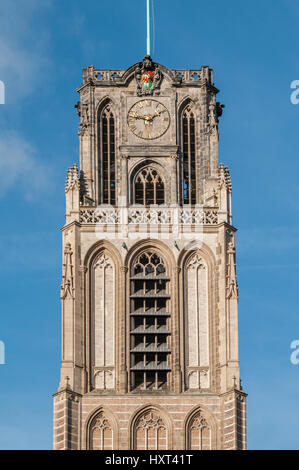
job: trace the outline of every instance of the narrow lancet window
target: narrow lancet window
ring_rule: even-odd
[[[114,116],[110,104],[107,104],[100,114],[100,154],[101,160],[99,166],[101,170],[101,203],[106,204],[115,205],[115,127]]]
[[[183,195],[182,199],[184,204],[196,204],[196,173],[195,150],[195,118],[191,107],[189,104],[182,113],[182,121],[181,125],[182,133],[181,139],[182,143],[182,155],[183,159],[182,166],[182,189]]]

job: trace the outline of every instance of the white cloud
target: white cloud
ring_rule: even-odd
[[[46,57],[45,51],[48,41],[47,32],[43,30],[42,32],[38,29],[37,18],[37,14],[50,6],[51,2],[44,0],[42,2],[35,0],[1,0],[0,15],[0,79],[5,83],[7,96],[6,97],[6,104],[18,102],[32,92],[37,82],[42,76],[46,76],[46,69],[50,66],[50,62]]]
[[[51,171],[38,160],[35,150],[29,142],[15,132],[5,132],[0,135],[0,197],[2,197],[14,187],[18,185],[18,189],[21,189],[26,199],[34,199],[35,196],[49,187],[51,179],[49,173]]]
[[[21,48],[9,43],[9,41],[3,42],[0,35],[0,79],[4,82],[6,90],[6,104],[9,104],[19,102],[19,99],[25,97],[32,92],[35,86],[36,82],[40,75],[40,71],[44,65],[46,67],[46,60],[44,59],[36,53],[28,52]]]
[[[21,189],[24,199],[34,199],[38,193],[49,188],[50,181],[49,170],[42,162],[40,156],[31,143],[16,130],[10,129],[13,124],[11,120],[16,115],[8,113],[14,112],[14,105],[22,107],[27,96],[35,91],[37,83],[46,77],[50,62],[45,53],[48,40],[47,31],[41,28],[39,22],[39,15],[52,5],[52,0],[13,0],[1,0],[0,17],[0,79],[5,83],[5,105],[1,107],[0,160],[0,197],[4,196],[13,189]],[[7,119],[6,110],[11,119]]]

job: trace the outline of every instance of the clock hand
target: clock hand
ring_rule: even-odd
[[[153,119],[151,115],[139,115],[141,116],[137,116],[141,119],[142,119],[147,122],[152,121],[152,119]]]
[[[154,120],[153,119],[154,115],[140,115],[137,113],[133,111],[130,113],[131,117],[134,117],[136,119],[142,119],[146,121],[146,122]]]
[[[141,117],[147,121],[153,121],[154,118],[161,115],[164,111],[165,110],[158,111],[156,110],[154,114],[150,115],[146,115],[142,116]]]
[[[138,115],[138,117],[136,118],[143,119],[146,123],[152,121],[152,116],[150,115]]]
[[[137,119],[144,119],[144,116],[140,115],[137,113],[133,111],[131,111],[130,114],[131,117],[133,117]]]
[[[151,120],[152,120],[156,117],[161,115],[162,111],[157,111],[157,109],[153,115],[151,115]]]

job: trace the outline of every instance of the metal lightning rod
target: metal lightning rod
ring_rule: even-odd
[[[151,39],[150,22],[150,0],[146,0],[147,2],[147,55],[151,55]]]

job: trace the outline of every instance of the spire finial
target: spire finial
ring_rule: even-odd
[[[147,2],[147,55],[151,56],[151,41],[150,24],[150,0],[146,0]]]

